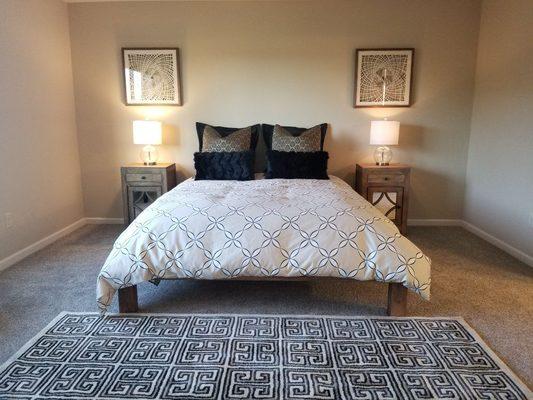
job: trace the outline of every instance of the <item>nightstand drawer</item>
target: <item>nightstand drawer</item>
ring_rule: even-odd
[[[405,181],[405,174],[384,173],[374,174],[370,173],[367,178],[369,184],[403,184]]]
[[[162,181],[162,175],[160,174],[126,174],[126,182],[154,182],[161,183]]]

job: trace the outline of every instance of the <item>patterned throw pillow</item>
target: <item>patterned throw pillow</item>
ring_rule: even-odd
[[[279,125],[275,125],[274,128],[272,138],[272,150],[279,151],[310,152],[321,151],[321,126],[318,125],[306,130],[297,136],[292,135],[289,131]]]
[[[226,136],[220,135],[218,131],[213,128],[212,126],[206,125],[203,132],[203,145],[202,152],[238,152],[250,150],[252,132],[251,127],[244,128],[236,131]]]

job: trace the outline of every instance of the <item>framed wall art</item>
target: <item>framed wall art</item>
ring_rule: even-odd
[[[414,49],[410,48],[404,49],[356,49],[356,56],[355,87],[354,107],[409,107],[411,103],[413,61],[414,55]]]
[[[180,75],[179,48],[122,48],[124,76],[125,94],[125,101],[127,105],[182,105]]]

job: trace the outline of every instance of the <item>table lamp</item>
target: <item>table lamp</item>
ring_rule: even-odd
[[[158,145],[162,144],[162,124],[160,121],[140,120],[135,120],[133,123],[133,138],[134,144],[141,145],[145,145],[142,150],[140,155],[144,165],[156,165],[158,158],[158,153],[157,148],[153,145]]]
[[[371,121],[370,144],[380,146],[375,149],[374,158],[376,165],[389,165],[392,158],[392,150],[387,146],[392,145],[398,145],[400,122],[396,121],[382,120]]]

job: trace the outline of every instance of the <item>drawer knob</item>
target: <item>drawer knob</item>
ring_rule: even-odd
[[[147,178],[144,176],[142,176],[141,179],[145,180]]]
[[[390,179],[388,177],[384,177],[384,180],[387,181]]]

